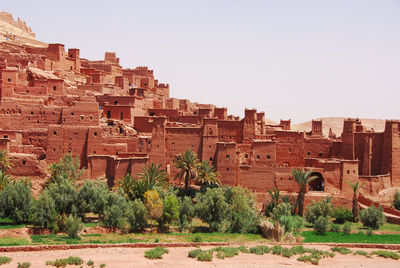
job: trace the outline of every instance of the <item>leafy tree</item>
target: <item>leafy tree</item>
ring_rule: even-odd
[[[5,150],[0,150],[0,172],[1,170],[4,174],[7,170],[11,169],[12,165],[10,161],[10,158],[8,152]]]
[[[136,179],[129,174],[131,173],[127,173],[123,178],[123,179],[119,181],[119,188],[121,189],[125,196],[127,200],[134,200],[136,197],[135,189],[136,191]]]
[[[198,177],[199,162],[197,158],[197,155],[190,150],[186,150],[183,154],[179,155],[176,156],[174,160],[174,164],[178,171],[175,178],[179,178],[180,180],[180,184],[183,180],[184,184],[184,188],[186,192],[187,191],[192,181],[197,179]]]
[[[394,201],[393,199],[393,204],[394,208],[397,208],[395,209],[400,210],[400,192],[397,190],[395,194]]]
[[[126,199],[122,196],[114,192],[110,192],[107,198],[107,204],[104,210],[103,225],[108,228],[110,228],[114,230],[118,228],[118,229],[124,230],[127,220],[126,214],[128,207]]]
[[[45,191],[39,196],[39,199],[34,201],[33,207],[32,210],[32,222],[33,224],[42,228],[48,228],[53,230],[57,229],[56,226],[57,215],[56,207],[54,201],[48,193],[49,192]]]
[[[229,231],[237,233],[253,233],[257,231],[257,227],[259,220],[259,214],[255,207],[256,204],[255,197],[250,191],[239,186],[235,187],[228,187],[225,192],[226,200],[228,204],[230,220],[229,218],[230,227],[229,225]],[[212,213],[212,211],[209,212]]]
[[[180,198],[179,211],[178,226],[180,230],[181,231],[182,231],[190,227],[190,225],[195,214],[195,208],[192,201],[188,196],[184,196],[181,200]]]
[[[329,221],[328,218],[321,216],[315,221],[313,228],[314,227],[315,232],[320,235],[325,235],[328,230],[329,225]]]
[[[202,185],[207,184],[209,185],[214,184],[219,185],[220,183],[219,177],[219,173],[215,171],[215,169],[213,165],[212,165],[207,161],[202,161],[198,167],[198,177],[197,179]]]
[[[334,222],[340,224],[342,224],[346,222],[347,221],[352,221],[353,219],[353,215],[351,210],[347,208],[343,207],[338,207],[334,209],[332,214],[333,218],[335,218]]]
[[[147,209],[149,213],[149,218],[153,220],[157,220],[162,216],[163,210],[163,205],[162,201],[159,196],[158,192],[155,190],[150,190],[145,192],[144,196],[144,200],[145,200],[144,204]]]
[[[285,216],[281,216],[278,221],[280,224],[280,225],[284,227],[286,233],[298,233],[302,229],[304,225],[304,218],[297,215],[287,215]]]
[[[280,203],[274,208],[271,214],[271,218],[274,222],[277,221],[279,222],[281,217],[286,216],[290,216],[291,214],[292,208],[290,204],[288,203]]]
[[[11,178],[10,175],[6,174],[6,172],[5,171],[0,169],[0,191],[7,185],[11,182]]]
[[[48,193],[50,197],[54,200],[56,210],[59,215],[69,215],[72,213],[77,213],[77,209],[78,193],[76,189],[70,180],[63,178],[55,183],[50,184],[44,192]]]
[[[225,231],[228,229],[229,225],[228,221],[229,217],[229,206],[226,201],[225,192],[224,188],[209,188],[204,194],[198,193],[196,196],[197,203],[195,207],[196,213],[200,219],[209,224],[211,231]]]
[[[31,185],[28,181],[20,180],[12,182],[6,185],[0,193],[0,217],[9,217],[14,223],[18,223],[27,222],[30,217],[32,204],[33,200],[32,196]]]
[[[364,227],[368,227],[372,229],[376,230],[386,222],[386,218],[383,212],[383,211],[382,207],[376,208],[375,206],[371,206],[371,207],[361,210],[360,215],[360,219],[363,224]]]
[[[178,219],[179,215],[179,205],[178,200],[175,195],[172,194],[167,196],[164,200],[163,205],[163,211],[162,215],[159,219],[160,226],[164,226],[165,224],[169,225],[170,224],[174,221]]]
[[[74,157],[73,158],[72,153],[66,153],[62,159],[59,159],[59,162],[50,164],[49,167],[51,174],[50,178],[49,179],[46,183],[45,185],[47,186],[52,183],[57,182],[63,179],[80,180],[84,172],[84,169],[80,170],[79,168],[80,166],[80,162],[78,157]]]
[[[358,199],[360,189],[366,184],[364,183],[360,184],[360,182],[358,181],[354,183],[352,182],[348,182],[349,185],[353,191],[352,209],[353,217],[353,221],[355,222],[357,221],[359,212]]]
[[[274,208],[279,204],[280,200],[280,190],[277,188],[273,187],[272,192],[271,189],[267,189],[267,191],[271,197],[271,201],[269,202],[267,206],[265,206],[265,214],[268,218],[269,217]]]
[[[107,203],[107,196],[109,193],[108,186],[103,182],[99,180],[85,180],[79,191],[78,198],[78,203],[77,201],[79,213],[82,215],[85,213],[92,213],[99,214],[100,217],[103,217],[104,209]]]
[[[332,210],[331,198],[327,198],[318,202],[314,201],[313,200],[312,205],[307,206],[307,209],[306,220],[310,223],[314,224],[317,219],[322,216],[329,219],[332,213],[333,208]]]
[[[148,213],[148,212],[142,201],[139,199],[135,199],[137,200],[131,201],[128,204],[127,212],[126,212],[128,224],[129,224],[130,230],[142,229],[143,228],[147,225]]]
[[[298,206],[298,214],[303,217],[304,207],[304,201],[307,188],[307,186],[309,183],[317,178],[317,176],[311,176],[313,172],[312,170],[311,170],[307,172],[303,169],[302,170],[298,169],[292,169],[292,175],[295,179],[300,188],[299,190],[297,202]]]
[[[74,238],[78,238],[79,236],[78,234],[83,228],[84,227],[82,223],[81,218],[74,216],[70,215],[66,218],[65,223],[65,230],[69,237]]]

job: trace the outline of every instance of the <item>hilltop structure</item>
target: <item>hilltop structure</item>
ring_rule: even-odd
[[[14,176],[45,177],[48,164],[58,161],[63,155],[69,152],[78,157],[89,178],[106,177],[110,186],[127,173],[137,174],[147,162],[156,162],[162,164],[172,178],[176,173],[173,163],[174,156],[188,149],[194,151],[200,159],[211,162],[220,174],[222,183],[228,185],[241,185],[258,194],[265,194],[266,190],[275,187],[291,193],[298,191],[298,187],[291,175],[291,169],[296,168],[312,169],[318,178],[309,185],[309,200],[331,194],[336,202],[347,205],[351,202],[352,192],[347,182],[359,180],[367,184],[362,193],[366,200],[383,189],[400,185],[400,147],[399,121],[387,120],[384,132],[367,131],[359,119],[346,119],[343,124],[343,132],[339,138],[333,132],[326,138],[322,132],[322,120],[312,120],[312,129],[308,132],[292,131],[290,120],[281,120],[279,124],[273,125],[266,123],[265,114],[254,109],[246,109],[244,119],[229,115],[226,108],[171,97],[169,84],[161,83],[154,77],[154,72],[146,67],[126,69],[121,66],[115,53],[106,51],[104,60],[92,61],[80,57],[80,49],[72,48],[66,50],[63,44],[50,44],[44,47],[35,47],[4,41],[0,46],[0,148],[11,152]]]

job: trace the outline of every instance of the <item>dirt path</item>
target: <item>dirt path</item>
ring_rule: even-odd
[[[2,268],[11,267],[16,267],[18,262],[23,262],[27,261],[32,264],[31,268],[42,267],[50,268],[45,263],[46,261],[71,256],[77,256],[82,258],[86,262],[90,259],[95,262],[95,267],[99,267],[100,263],[105,263],[107,268],[112,267],[118,268],[141,267],[173,267],[184,268],[188,267],[192,268],[209,267],[282,267],[361,267],[366,268],[381,267],[389,268],[393,267],[400,268],[400,260],[396,261],[391,259],[386,259],[375,256],[371,259],[361,256],[348,255],[346,256],[338,254],[333,258],[322,259],[319,266],[298,262],[295,257],[289,258],[268,254],[260,256],[242,253],[237,256],[223,260],[218,259],[214,256],[213,261],[208,263],[199,262],[194,259],[187,257],[188,251],[195,248],[169,248],[169,254],[166,254],[162,260],[149,260],[144,257],[145,248],[98,248],[96,249],[82,249],[30,252],[24,252],[2,253],[0,255],[12,257],[13,261],[9,264],[1,266]],[[330,248],[323,246],[313,246],[313,248],[328,250]],[[365,251],[370,251],[370,249],[365,249]],[[70,267],[79,267],[77,266],[67,266]]]

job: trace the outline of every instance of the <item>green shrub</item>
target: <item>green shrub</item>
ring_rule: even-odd
[[[250,254],[251,253],[257,255],[263,255],[264,253],[268,253],[272,250],[267,246],[259,245],[260,246],[252,247],[249,249]]]
[[[169,252],[168,250],[162,247],[155,247],[155,248],[145,251],[145,257],[149,259],[162,259],[163,254],[165,254]]]
[[[343,255],[351,254],[352,252],[351,250],[344,247],[333,247],[330,249],[334,252],[337,252]]]
[[[291,250],[294,255],[298,255],[303,254],[307,251],[306,250],[302,245],[296,245],[298,246],[293,246],[291,249]]]
[[[373,232],[373,231],[370,227],[367,231],[367,235],[370,236],[372,236]]]
[[[386,222],[386,218],[383,212],[383,211],[382,207],[376,208],[375,206],[371,206],[371,207],[361,210],[360,215],[360,219],[363,224],[364,227],[368,227],[372,229],[376,230]]]
[[[244,245],[240,246],[239,245],[238,249],[240,252],[245,253],[250,253],[250,252],[247,246],[242,246]]]
[[[380,257],[389,258],[391,258],[397,260],[400,258],[400,255],[394,252],[385,250],[376,250],[378,251],[373,251],[372,250],[371,255],[376,255]]]
[[[23,263],[18,263],[17,268],[28,268],[32,265],[31,264],[30,262],[21,262]]]
[[[393,199],[393,204],[394,208],[397,208],[395,209],[400,210],[400,191],[397,190],[395,194],[394,201]]]
[[[77,190],[75,188],[71,180],[64,178],[62,178],[55,183],[51,183],[45,191],[53,199],[55,204],[55,208],[59,215],[69,215],[77,212],[78,196]]]
[[[298,261],[305,262],[305,263],[310,262],[311,264],[318,265],[321,258],[321,256],[317,254],[313,254],[315,255],[303,255],[297,258]]]
[[[312,205],[307,206],[307,210],[306,219],[308,222],[313,224],[316,222],[319,217],[323,217],[328,218],[331,216],[332,210],[332,205],[330,201],[330,198],[327,198],[323,200],[318,202],[313,201]]]
[[[70,257],[62,259],[57,259],[54,261],[48,261],[47,260],[46,265],[49,265],[57,267],[64,267],[68,265],[79,265],[83,264],[83,260],[79,257],[71,256]]]
[[[295,216],[289,215],[291,216],[284,216],[280,217],[279,221],[280,225],[284,227],[286,233],[295,233],[295,234],[300,232],[304,225],[304,218],[297,215],[293,215]]]
[[[331,224],[331,226],[330,230],[333,232],[337,233],[341,232],[341,226],[337,224]]]
[[[197,256],[196,260],[197,259],[199,261],[205,261],[209,262],[212,261],[213,257],[213,255],[212,251],[201,251]]]
[[[107,204],[107,196],[109,192],[108,187],[105,182],[98,180],[85,180],[79,191],[78,198],[78,210],[81,215],[85,213],[91,213],[98,214],[102,218],[104,214],[104,210]]]
[[[94,265],[94,261],[90,259],[89,259],[87,263],[88,266],[93,266]]]
[[[282,256],[287,258],[291,258],[294,254],[292,250],[288,248],[282,248],[281,253]]]
[[[192,201],[188,196],[185,196],[181,199],[178,200],[180,201],[179,210],[178,227],[180,231],[182,231],[190,227],[193,218],[195,214],[195,208]]]
[[[315,232],[320,235],[322,235],[326,234],[327,230],[328,230],[329,222],[328,218],[321,216],[315,221],[313,228],[314,227]]]
[[[106,264],[102,263],[101,265],[100,263],[100,268],[102,268],[106,267]]]
[[[271,214],[271,218],[275,223],[275,221],[279,221],[281,217],[290,216],[291,216],[292,208],[292,206],[288,203],[280,203],[274,208]]]
[[[280,255],[282,251],[282,246],[278,245],[275,245],[271,248],[271,252],[276,255]]]
[[[9,257],[1,256],[0,259],[0,265],[5,264],[7,264],[11,262],[12,260],[13,259]]]
[[[356,250],[358,251],[354,251],[353,254],[354,255],[360,255],[364,256],[368,258],[372,258],[371,257],[368,252],[360,250]]]
[[[222,188],[208,188],[204,194],[198,192],[196,196],[197,202],[195,208],[197,216],[204,222],[209,224],[211,230],[216,231],[223,232],[228,230],[229,224],[229,206],[226,200],[225,193],[225,189],[221,187]]]
[[[155,190],[149,190],[144,193],[144,204],[149,214],[149,218],[152,220],[157,220],[162,216],[163,212],[163,203],[160,197],[158,192]]]
[[[56,222],[58,213],[57,212],[55,207],[55,203],[54,201],[48,193],[49,192],[45,191],[40,194],[39,199],[34,201],[32,209],[32,223],[36,226],[38,226],[42,228],[49,228],[54,230],[56,226]]]
[[[126,213],[127,219],[127,221],[129,225],[130,230],[133,230],[142,229],[147,226],[148,212],[142,201],[139,199],[135,199],[137,200],[131,201],[128,204],[128,208]]]
[[[73,238],[77,238],[79,237],[78,233],[82,230],[84,226],[83,225],[81,219],[75,216],[75,217],[71,215],[70,216],[66,218],[65,225],[65,230],[69,237]]]
[[[198,234],[197,234],[193,237],[192,242],[202,242],[203,241],[202,237]]]
[[[347,221],[351,222],[353,219],[353,215],[351,210],[345,207],[338,207],[334,209],[332,213],[332,217],[334,218],[334,222],[339,224],[343,224],[344,223]]]
[[[217,247],[212,250],[217,252],[217,258],[221,259],[230,258],[231,258],[239,254],[239,250],[237,248],[233,247]]]
[[[202,250],[200,249],[195,249],[188,252],[188,257],[192,258],[196,258],[198,255]]]
[[[158,219],[160,226],[164,226],[165,224],[169,225],[170,224],[174,221],[178,219],[179,215],[179,205],[178,200],[175,195],[171,194],[167,196],[166,196],[164,200],[163,201],[163,209],[162,216]]]
[[[343,229],[343,233],[347,235],[348,235],[352,232],[351,231],[352,228],[350,223],[346,223],[345,225],[344,223]]]
[[[32,196],[31,185],[29,181],[23,180],[19,180],[7,184],[0,193],[0,217],[7,217],[11,219],[15,223],[20,223],[27,222],[30,216],[33,199]]]
[[[104,218],[102,223],[105,227],[114,229],[118,228],[120,229],[124,229],[127,220],[126,216],[126,212],[128,208],[128,204],[125,198],[122,196],[114,192],[110,192],[107,197],[107,204],[104,211]]]
[[[259,213],[256,208],[256,199],[254,195],[249,190],[239,186],[234,187],[228,187],[225,192],[226,200],[228,204],[229,208],[229,221],[230,225],[228,231],[236,233],[253,233],[257,232],[258,225],[259,221]]]

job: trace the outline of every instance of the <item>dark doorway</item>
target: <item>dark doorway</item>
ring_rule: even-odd
[[[313,180],[313,181],[309,183],[309,191],[324,191],[324,186],[325,188],[324,181],[322,174],[317,172],[315,172],[310,175],[312,176],[316,176],[317,178]]]

